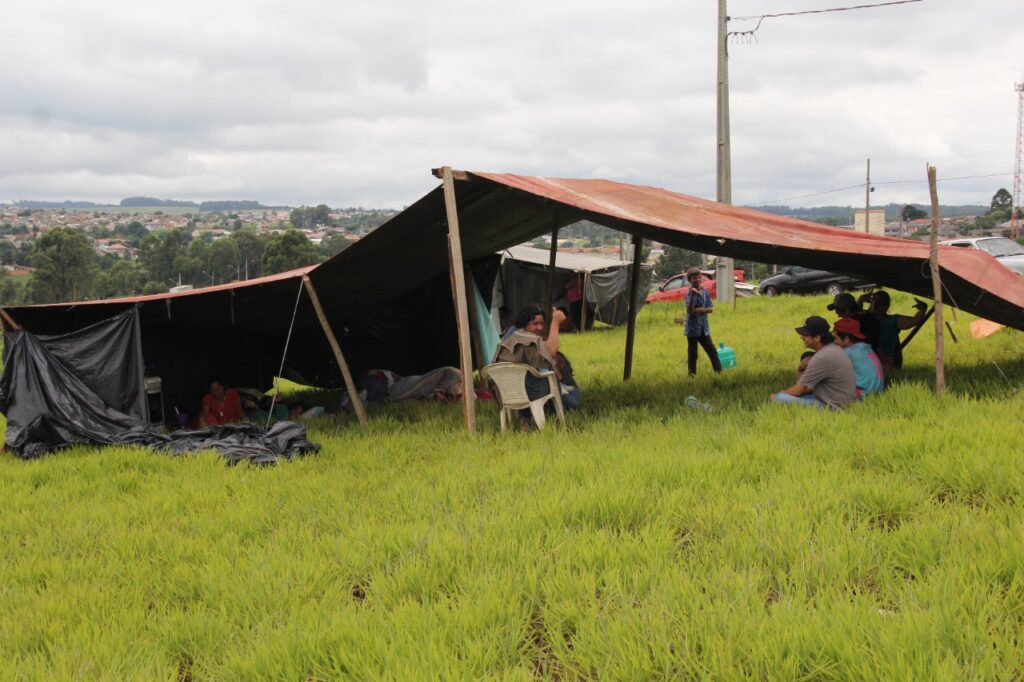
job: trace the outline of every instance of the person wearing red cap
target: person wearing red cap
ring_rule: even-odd
[[[859,320],[851,318],[840,318],[834,325],[835,344],[844,350],[849,358],[853,367],[859,397],[882,392],[885,386],[884,375],[879,357],[865,341],[865,335],[861,332]]]
[[[856,380],[851,361],[843,350],[833,343],[834,339],[827,321],[819,316],[812,316],[806,319],[805,324],[795,330],[800,336],[806,348],[816,351],[795,385],[771,396],[773,401],[823,408],[839,409],[857,399]]]

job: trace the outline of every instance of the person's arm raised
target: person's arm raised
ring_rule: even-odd
[[[553,309],[551,317],[551,323],[547,339],[546,340],[547,347],[552,358],[555,358],[559,350],[559,339],[561,323],[566,319],[565,315],[560,309]]]

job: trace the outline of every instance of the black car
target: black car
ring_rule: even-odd
[[[759,288],[762,295],[773,296],[783,293],[813,293],[826,292],[833,296],[842,292],[862,288],[869,288],[875,285],[853,277],[827,271],[810,269],[800,266],[790,266],[775,274],[761,281]]]

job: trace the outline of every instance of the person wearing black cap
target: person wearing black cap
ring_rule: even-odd
[[[827,310],[834,311],[839,318],[851,318],[859,321],[860,329],[865,336],[865,340],[877,354],[879,343],[880,325],[878,319],[870,312],[863,311],[860,305],[852,294],[844,292],[835,296],[833,302],[827,306]]]
[[[851,361],[845,352],[835,344],[827,321],[819,316],[812,316],[806,319],[804,325],[795,329],[806,347],[816,352],[797,382],[791,387],[772,395],[772,400],[782,403],[790,403],[823,408],[839,409],[857,399],[856,379]]]

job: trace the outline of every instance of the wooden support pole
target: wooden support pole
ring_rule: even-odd
[[[2,318],[7,327],[13,330],[21,330],[20,326],[13,320],[4,308],[0,307],[0,318]]]
[[[350,370],[344,357],[339,344],[323,310],[316,291],[308,275],[303,275],[303,282],[320,323],[340,369],[352,404],[360,424],[366,424],[368,420],[367,412],[354,383]]]
[[[931,317],[935,310],[935,306],[933,305],[922,319],[920,323],[913,328],[905,339],[900,342],[900,346],[901,350],[905,348]]]
[[[623,380],[629,380],[631,376],[637,310],[636,301],[638,294],[642,253],[642,237],[634,236],[634,248],[633,261],[629,294],[627,332]]]
[[[554,214],[549,257],[549,265],[545,290],[544,306],[545,324],[543,337],[547,338],[550,330],[554,297],[554,288],[556,269],[556,263],[558,243],[558,233],[559,229],[558,220],[558,212],[556,208]]]
[[[938,249],[937,240],[939,220],[939,206],[936,183],[936,167],[927,164],[927,174],[931,198],[932,218],[932,224],[930,244],[930,262],[935,314],[935,346],[936,380],[935,389],[937,395],[943,395],[946,388],[944,366],[944,340],[942,290],[938,257]]]
[[[587,312],[587,292],[589,287],[590,277],[590,272],[586,271],[583,276],[582,299],[580,327],[580,333],[582,333],[586,330]]]
[[[449,234],[448,240],[451,278],[456,314],[456,319],[460,358],[460,368],[462,375],[463,409],[466,431],[475,432],[475,395],[473,383],[473,376],[465,279],[453,175],[452,169],[446,165],[441,170]]]

